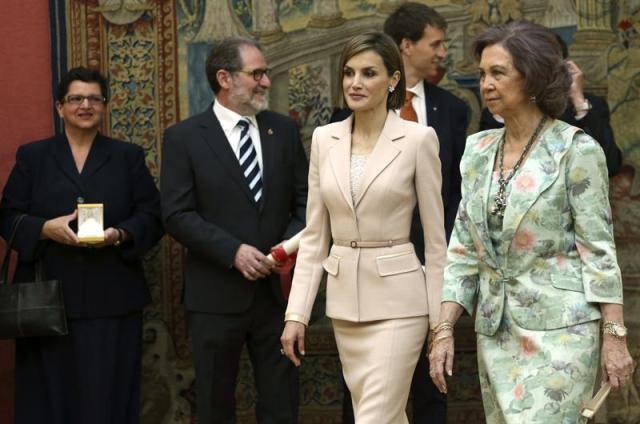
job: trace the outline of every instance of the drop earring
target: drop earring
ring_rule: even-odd
[[[395,87],[390,85],[388,89],[389,93],[393,93],[395,89]]]

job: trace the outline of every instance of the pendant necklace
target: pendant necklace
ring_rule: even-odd
[[[546,115],[543,115],[527,143],[521,155],[512,170],[509,176],[505,177],[504,168],[504,152],[506,140],[506,127],[502,136],[499,147],[499,168],[498,191],[494,199],[494,204],[491,210],[491,214],[503,219],[506,206],[506,187],[518,170],[544,125],[547,119]]]

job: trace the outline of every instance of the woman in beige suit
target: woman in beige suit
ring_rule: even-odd
[[[331,318],[346,383],[351,391],[356,423],[408,423],[405,410],[412,375],[431,322],[437,324],[446,250],[441,197],[441,178],[437,136],[433,129],[401,119],[394,110],[402,106],[405,95],[405,82],[400,54],[392,39],[380,32],[369,32],[355,37],[347,43],[341,56],[340,77],[347,106],[355,112],[344,121],[317,128],[313,135],[309,177],[309,194],[307,208],[307,225],[301,240],[297,266],[285,318],[287,322],[281,339],[284,353],[299,367],[300,361],[295,348],[304,356],[304,333],[323,273],[328,272],[326,314]],[[409,240],[412,213],[418,204],[425,240],[426,275]]]

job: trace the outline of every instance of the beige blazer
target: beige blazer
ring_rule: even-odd
[[[361,181],[361,191],[353,202],[351,193],[350,170],[352,118],[318,128],[313,132],[310,162],[306,226],[301,239],[296,268],[285,318],[307,324],[323,273],[327,271],[326,315],[332,318],[358,322],[395,318],[430,315],[432,323],[438,320],[446,252],[441,193],[441,173],[438,152],[439,144],[435,131],[429,127],[403,120],[391,111],[387,116],[383,129],[375,147],[369,156]],[[409,238],[412,214],[417,202],[419,207],[425,242],[426,274],[423,270],[410,241],[389,247],[357,248],[335,245],[332,241],[363,241],[376,242]]]

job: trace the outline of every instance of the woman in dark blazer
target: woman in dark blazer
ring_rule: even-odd
[[[64,75],[58,87],[56,108],[64,124],[64,134],[21,146],[16,153],[16,163],[4,188],[0,211],[0,231],[6,240],[16,217],[25,215],[18,228],[13,248],[19,253],[14,282],[33,281],[35,262],[41,261],[46,278],[61,280],[69,328],[67,336],[17,339],[16,344],[16,423],[137,423],[139,419],[139,396],[142,341],[142,308],[150,299],[142,267],[142,256],[161,239],[163,232],[160,216],[159,193],[145,164],[144,153],[140,147],[103,136],[98,131],[106,106],[107,82],[97,71],[76,67]],[[104,242],[92,245],[82,244],[76,235],[77,203],[104,203]]]

